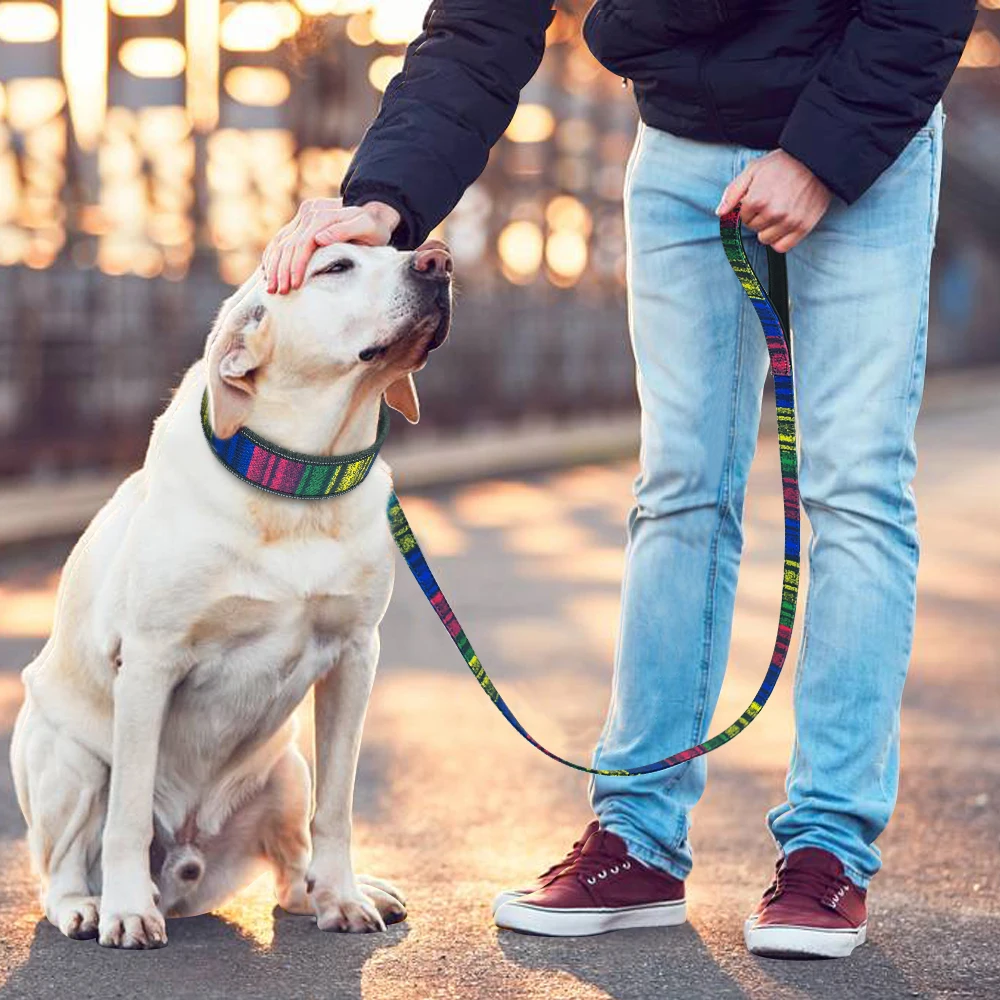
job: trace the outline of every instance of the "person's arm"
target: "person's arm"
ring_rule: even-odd
[[[522,89],[538,69],[544,50],[546,30],[554,15],[552,0],[434,0],[427,12],[422,33],[408,46],[402,71],[389,83],[377,116],[360,143],[342,184],[343,208],[334,199],[315,199],[304,204],[296,217],[274,238],[265,253],[264,264],[270,291],[298,287],[315,246],[348,240],[371,243],[389,243],[403,249],[418,246],[446,215],[486,166],[490,150],[510,124]]]
[[[863,0],[858,15],[849,23],[841,45],[802,92],[780,136],[779,146],[806,166],[846,203],[855,202],[896,158],[927,119],[942,96],[956,68],[976,17],[975,0]]]
[[[856,201],[894,160],[929,117],[954,72],[975,19],[975,0],[861,0],[857,14],[851,21],[839,46],[801,93],[780,135],[779,149],[751,163],[727,188],[718,210],[721,215],[743,200],[743,219],[763,241],[783,253],[801,241],[822,218],[833,194],[850,203]]]
[[[342,191],[345,206],[358,205],[375,200],[391,205],[402,216],[391,241],[403,249],[421,244],[485,168],[490,150],[506,130],[517,107],[520,91],[536,72],[543,55],[546,29],[553,18],[552,0],[435,0],[428,9],[423,32],[408,48],[402,72],[393,79],[385,93],[379,114],[365,135],[343,180]]]

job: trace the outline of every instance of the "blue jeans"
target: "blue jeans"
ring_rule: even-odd
[[[803,505],[812,529],[808,593],[794,686],[796,734],[782,803],[769,811],[766,822],[780,851],[819,846],[838,856],[853,882],[864,888],[881,865],[876,840],[891,817],[898,786],[900,701],[912,645],[918,548],[915,502],[910,486],[915,469],[914,427],[923,389],[930,262],[938,209],[943,116],[940,105],[894,163],[851,207],[836,199],[816,229],[788,255]],[[748,472],[754,455],[768,357],[758,321],[725,259],[714,209],[724,188],[761,150],[685,140],[640,124],[626,176],[629,317],[642,413],[640,471],[628,523],[627,559],[612,699],[593,762],[606,769],[658,760],[705,739],[726,669],[743,536],[741,523]],[[690,870],[689,814],[705,788],[708,758],[700,757],[665,772],[632,778],[595,777],[590,800],[603,827],[621,835],[637,859],[684,879]],[[745,232],[748,255],[762,280],[766,274],[765,249]],[[761,674],[771,649],[761,647]]]

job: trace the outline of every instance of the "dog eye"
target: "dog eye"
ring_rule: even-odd
[[[334,261],[315,272],[317,275],[338,274],[346,272],[354,268],[355,262],[349,258],[343,258]]]
[[[370,361],[379,356],[385,354],[387,349],[384,347],[377,347],[373,346],[365,349],[360,352],[358,356],[361,361],[366,362]]]

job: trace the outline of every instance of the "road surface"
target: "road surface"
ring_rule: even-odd
[[[870,943],[842,962],[785,962],[749,957],[742,944],[741,920],[769,879],[773,856],[762,816],[780,798],[791,731],[790,676],[784,677],[760,720],[710,759],[710,788],[694,816],[695,871],[689,881],[690,923],[682,928],[626,932],[591,939],[551,940],[498,932],[489,919],[489,900],[498,889],[542,869],[562,854],[587,821],[586,778],[549,762],[517,737],[483,696],[402,566],[383,634],[383,656],[366,728],[356,804],[356,853],[359,869],[394,879],[410,896],[410,919],[383,935],[352,937],[320,933],[308,920],[274,912],[268,884],[258,882],[218,914],[169,923],[170,947],[151,953],[117,953],[63,938],[40,918],[8,771],[0,768],[0,998],[275,998],[637,1000],[685,998],[1000,997],[1000,621],[1000,392],[948,393],[922,420],[918,487],[923,543],[916,650],[905,700],[902,779],[897,815],[881,842],[885,866],[870,890]],[[622,561],[621,546],[633,466],[613,463],[518,479],[486,481],[407,497],[410,518],[490,674],[529,729],[551,747],[584,760],[600,727],[608,694]],[[754,471],[732,659],[716,722],[726,724],[744,708],[764,671],[773,638],[779,589],[781,529],[775,441],[765,433]],[[0,564],[0,726],[6,742],[21,695],[17,672],[40,646],[49,628],[53,588],[68,545],[49,543],[6,554]]]

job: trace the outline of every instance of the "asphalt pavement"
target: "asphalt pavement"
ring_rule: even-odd
[[[743,949],[741,921],[769,879],[774,856],[762,817],[780,799],[792,728],[789,675],[753,727],[711,757],[709,790],[694,815],[695,869],[688,883],[690,923],[680,928],[623,932],[587,939],[542,939],[500,932],[490,923],[490,897],[559,858],[587,822],[586,779],[545,759],[517,737],[482,694],[402,565],[384,628],[380,671],[368,716],[356,798],[357,869],[390,878],[409,894],[409,919],[380,936],[322,934],[308,919],[276,912],[265,878],[214,915],[168,922],[169,947],[153,953],[118,953],[63,938],[41,918],[8,769],[0,768],[0,998],[273,998],[639,1000],[670,998],[1000,997],[1000,425],[1000,392],[952,393],[922,418],[918,491],[923,543],[917,637],[904,708],[902,780],[896,817],[880,842],[885,865],[870,890],[870,943],[843,961],[791,962],[754,958]],[[632,462],[613,462],[412,493],[403,500],[440,580],[495,682],[530,730],[551,748],[584,760],[599,730],[608,697]],[[782,525],[775,439],[765,432],[753,474],[731,664],[715,723],[726,724],[743,710],[766,668],[777,615]],[[4,752],[21,694],[18,671],[42,644],[50,626],[53,591],[70,542],[62,539],[0,552],[0,730]]]

